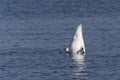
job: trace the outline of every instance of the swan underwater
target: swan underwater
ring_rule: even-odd
[[[69,47],[64,48],[62,51],[62,53],[67,53],[72,56],[73,59],[84,59],[86,50],[85,49],[84,41],[83,37],[82,28],[82,24],[78,25],[78,26],[73,37],[72,42],[71,42]]]

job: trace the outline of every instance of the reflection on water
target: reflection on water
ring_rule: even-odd
[[[85,76],[86,78],[87,74],[85,68],[86,67],[84,59],[74,59],[73,64],[75,67],[73,69],[73,73],[74,75],[84,77]]]
[[[65,54],[67,53],[63,54],[63,57],[67,59],[71,59],[72,57],[72,74],[81,78],[87,78],[88,73],[87,73],[85,61],[85,56],[77,54],[71,54],[73,55],[69,54]]]

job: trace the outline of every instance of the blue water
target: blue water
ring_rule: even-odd
[[[120,1],[118,0],[62,0],[1,0],[0,3],[0,80],[119,80],[120,78],[120,39]],[[70,44],[72,37],[76,28],[81,22],[83,26],[83,34],[85,42],[86,50],[86,56],[84,61],[76,61],[71,58],[61,54],[59,54],[60,50]]]

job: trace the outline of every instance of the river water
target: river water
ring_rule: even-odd
[[[79,0],[1,0],[0,5],[0,80],[119,80],[120,78],[120,50],[120,20],[120,1],[118,0]],[[72,37],[77,26],[82,23],[83,27],[83,34],[85,42],[86,51],[86,55],[83,61],[78,60],[74,60],[70,57],[60,54],[59,53],[61,49],[69,45],[72,39]]]

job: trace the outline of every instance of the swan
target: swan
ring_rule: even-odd
[[[74,35],[71,43],[69,47],[64,48],[62,51],[63,53],[67,53],[71,55],[73,55],[71,56],[75,59],[83,59],[85,55],[86,49],[85,51],[85,46],[83,37],[82,28],[82,24],[79,24],[81,25],[77,25],[79,26],[77,27]]]

